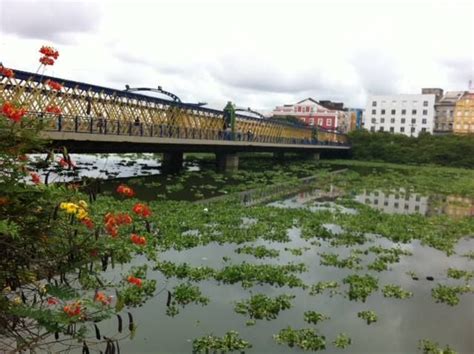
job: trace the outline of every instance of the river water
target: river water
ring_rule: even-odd
[[[449,344],[459,353],[474,354],[474,295],[466,294],[460,296],[461,302],[455,306],[435,302],[430,291],[439,282],[450,285],[461,285],[460,281],[446,278],[448,267],[473,270],[473,261],[455,254],[449,257],[435,249],[421,245],[419,241],[398,245],[376,235],[370,235],[370,241],[363,246],[380,245],[384,247],[398,246],[412,252],[413,256],[401,256],[401,262],[390,265],[389,272],[368,272],[378,277],[380,287],[386,284],[396,284],[413,293],[413,297],[406,299],[385,298],[380,291],[373,292],[365,302],[350,301],[342,294],[331,296],[323,294],[311,297],[305,289],[259,285],[245,290],[240,284],[222,285],[213,280],[197,282],[204,296],[211,298],[207,306],[190,304],[180,309],[180,313],[173,318],[166,315],[167,290],[183,282],[174,278],[166,279],[160,272],[150,272],[149,277],[157,280],[157,295],[140,308],[130,310],[138,327],[134,339],[120,340],[121,353],[192,353],[192,339],[210,334],[220,336],[233,329],[254,346],[245,353],[279,353],[300,352],[301,350],[277,344],[272,336],[288,326],[295,328],[317,328],[319,333],[326,336],[326,353],[395,353],[399,354],[418,353],[419,339],[430,339],[443,345]],[[235,253],[235,249],[244,245],[227,244],[221,245],[214,243],[182,251],[169,250],[160,254],[160,261],[168,260],[178,264],[186,262],[193,266],[205,266],[219,269],[229,263],[280,264],[304,262],[309,270],[299,275],[307,285],[326,280],[340,280],[356,271],[320,265],[320,252],[335,252],[344,257],[349,255],[351,247],[333,247],[323,240],[319,246],[302,239],[298,228],[288,229],[291,242],[281,243],[262,240],[248,244],[254,246],[263,245],[280,251],[280,257],[261,260],[249,255]],[[454,218],[474,216],[474,200],[457,196],[409,194],[400,189],[389,193],[377,190],[364,191],[352,196],[354,200],[388,213],[432,215],[447,214]],[[282,294],[293,294],[292,308],[281,312],[274,321],[258,320],[254,326],[246,326],[247,317],[234,312],[234,303],[257,293],[263,293],[272,297]],[[270,203],[269,207],[284,208],[307,208],[313,211],[316,219],[318,210],[336,210],[354,214],[354,209],[340,207],[332,202],[342,191],[336,190],[306,189]],[[159,162],[152,162],[149,156],[132,164],[121,156],[102,160],[103,168],[92,169],[82,174],[95,177],[102,172],[105,178],[130,177],[141,174],[142,167],[151,174],[159,174]],[[118,183],[125,182],[133,185],[141,199],[152,200],[166,192],[166,183],[171,181],[169,176],[152,176],[139,179],[112,180],[103,184],[103,191],[111,193]],[[188,187],[168,191],[166,198],[195,200],[226,194],[218,189],[232,179],[226,177],[217,187],[198,191],[198,198]],[[304,311],[313,310],[331,317],[315,326],[304,322]],[[346,349],[337,349],[331,343],[339,333],[345,333],[352,338],[352,344]],[[456,245],[456,252],[462,254],[474,249],[474,239],[465,237]],[[373,310],[378,314],[378,321],[369,325],[357,316],[358,311]],[[187,186],[203,185],[208,182],[205,170],[187,179]],[[115,320],[98,324],[103,334],[112,337],[117,334]],[[286,249],[306,247],[301,255],[294,255]],[[109,271],[109,276],[118,279],[125,269]],[[375,259],[369,254],[361,263],[363,267]],[[201,170],[198,165],[189,164],[190,173]],[[131,265],[144,264],[145,259],[138,257]],[[417,273],[419,280],[413,280],[408,271]],[[337,231],[338,225],[325,225]],[[76,157],[86,167],[88,162]]]

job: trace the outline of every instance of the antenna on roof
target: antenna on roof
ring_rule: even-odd
[[[472,84],[472,80],[469,80],[468,85],[468,89],[471,93],[474,89],[474,88]]]

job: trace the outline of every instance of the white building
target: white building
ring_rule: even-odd
[[[398,133],[416,137],[421,132],[433,132],[435,112],[435,94],[403,94],[401,95],[379,96],[369,96],[367,103],[365,114],[364,128],[370,131],[384,131],[394,133]]]
[[[364,192],[356,196],[355,200],[361,203],[371,206],[372,208],[380,210],[386,213],[395,214],[411,214],[418,213],[423,215],[427,215],[429,203],[428,197],[413,193],[407,193],[404,189],[400,189],[398,192],[388,193],[387,194],[381,191]]]

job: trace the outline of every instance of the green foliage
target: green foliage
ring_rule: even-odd
[[[352,145],[352,155],[355,159],[362,160],[368,160],[383,161],[392,163],[425,164],[434,164],[457,167],[474,168],[474,138],[472,135],[462,136],[457,135],[435,136],[428,134],[422,134],[416,138],[407,136],[400,134],[392,134],[384,132],[371,133],[363,130],[357,130],[349,133],[349,138]]]
[[[288,326],[287,328],[280,330],[279,334],[273,336],[278,344],[285,344],[291,347],[295,346],[301,349],[306,350],[316,351],[326,349],[326,343],[325,336],[317,334],[316,329],[299,329],[295,330]]]
[[[366,320],[367,324],[369,325],[372,323],[376,322],[378,319],[377,315],[374,311],[370,310],[365,310],[367,311],[361,311],[357,313],[357,315],[358,317],[363,319]]]
[[[426,339],[420,340],[419,347],[419,348],[423,353],[424,354],[457,354],[457,352],[450,348],[449,345],[444,349],[441,348],[438,343],[436,343]]]
[[[236,253],[249,254],[254,256],[259,259],[267,257],[274,258],[279,256],[279,252],[278,250],[270,249],[262,245],[254,247],[250,246],[246,246],[238,248],[235,251]]]
[[[468,285],[460,286],[451,286],[439,284],[438,283],[437,287],[432,289],[431,293],[433,298],[438,302],[446,303],[451,306],[454,306],[458,304],[460,300],[458,296],[462,294],[472,292],[472,288]]]
[[[222,337],[217,337],[212,335],[208,335],[203,337],[197,338],[193,340],[193,352],[198,353],[204,352],[207,353],[210,351],[230,352],[235,351],[243,351],[252,347],[252,346],[249,342],[244,340],[239,337],[239,333],[236,331],[229,331]]]
[[[251,319],[262,319],[271,320],[277,318],[279,312],[291,308],[291,300],[296,297],[293,295],[280,295],[272,298],[262,294],[251,295],[251,298],[246,300],[237,302],[233,310],[237,313],[249,315]]]
[[[343,284],[349,284],[349,289],[348,294],[350,300],[360,300],[364,302],[366,299],[373,291],[378,289],[378,279],[370,275],[360,276],[356,274],[352,274],[354,275],[350,275],[343,279]]]
[[[347,258],[343,259],[339,259],[337,254],[324,253],[320,253],[320,258],[321,256],[320,263],[321,265],[330,266],[334,266],[339,268],[358,269],[363,268],[360,266],[361,258],[357,256],[352,254]]]
[[[386,297],[391,297],[399,299],[403,299],[408,298],[413,296],[413,293],[402,289],[401,287],[397,285],[393,285],[389,284],[390,285],[386,285],[382,288],[382,292],[385,298]]]
[[[308,323],[317,325],[320,321],[326,320],[331,318],[330,317],[325,315],[324,314],[313,311],[306,311],[304,314],[304,320]]]
[[[461,270],[452,268],[449,268],[447,271],[447,276],[451,278],[458,279],[464,278],[466,280],[464,281],[468,281],[473,278],[474,278],[474,271]]]
[[[198,286],[195,286],[189,283],[183,283],[174,287],[171,296],[171,302],[166,311],[167,315],[173,317],[179,313],[178,305],[182,306],[183,308],[187,305],[191,303],[199,304],[203,306],[207,305],[209,302],[209,298],[201,295],[202,294]]]
[[[330,289],[330,295],[331,297],[336,294],[338,293],[339,284],[335,281],[321,281],[317,283],[312,285],[311,285],[309,294],[312,295],[322,294],[323,293],[325,289]]]
[[[350,345],[351,345],[352,341],[351,338],[344,333],[340,333],[333,342],[333,343],[335,347],[344,349]]]

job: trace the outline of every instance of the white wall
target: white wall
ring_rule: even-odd
[[[369,96],[367,103],[364,122],[365,122],[364,128],[370,131],[372,129],[379,132],[382,126],[383,130],[389,132],[392,127],[394,132],[416,137],[420,132],[424,131],[433,133],[435,110],[434,106],[435,102],[435,95],[431,94],[405,94],[403,95],[377,96]],[[376,102],[376,106],[373,106],[373,102]],[[405,110],[405,114],[402,114],[402,110]],[[412,123],[412,119],[415,119],[415,123]],[[396,111],[392,115],[392,110]],[[416,109],[416,113],[411,112]],[[425,106],[423,102],[427,102]],[[385,113],[381,112],[385,109]],[[425,110],[427,114],[423,114]]]

